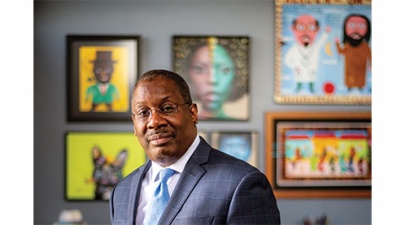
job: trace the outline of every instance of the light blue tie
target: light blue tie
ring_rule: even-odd
[[[156,225],[169,199],[169,194],[168,190],[167,181],[175,172],[175,171],[169,168],[164,168],[166,169],[163,169],[159,172],[160,182],[156,189],[154,193],[154,195],[150,203],[150,207],[148,212],[149,214],[150,215],[146,215],[145,219],[144,224],[149,225]]]

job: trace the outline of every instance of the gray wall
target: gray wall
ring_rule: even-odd
[[[132,131],[132,123],[70,123],[66,121],[67,104],[66,99],[66,34],[136,34],[141,36],[140,57],[140,73],[155,68],[172,69],[171,36],[178,34],[191,34],[248,35],[251,39],[251,88],[251,119],[246,122],[200,122],[199,129],[206,131],[221,130],[253,130],[260,133],[259,148],[259,169],[264,171],[264,112],[272,111],[372,111],[370,106],[289,105],[276,104],[273,100],[274,62],[274,2],[266,0],[213,0],[196,0],[178,1],[174,0],[142,1],[137,0],[125,1],[34,1],[34,224],[50,224],[56,221],[61,210],[76,208],[81,209],[85,220],[90,224],[110,224],[108,202],[68,202],[64,200],[64,135],[66,131],[76,130],[85,131]],[[283,224],[302,224],[302,218],[308,215],[319,216],[326,212],[331,224],[371,224],[371,199],[278,199]]]

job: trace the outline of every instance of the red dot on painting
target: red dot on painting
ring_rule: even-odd
[[[324,92],[327,94],[331,94],[333,93],[335,88],[334,84],[330,83],[332,82],[328,82],[324,84]]]

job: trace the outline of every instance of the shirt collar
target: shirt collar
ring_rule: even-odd
[[[199,145],[200,141],[199,135],[197,135],[195,139],[189,148],[181,158],[173,164],[166,168],[170,168],[176,171],[177,172],[182,173],[185,166],[189,159],[190,158],[197,147]],[[151,160],[152,165],[150,169],[151,171],[150,179],[151,181],[155,181],[160,170],[161,170],[165,167],[163,167],[152,161]]]

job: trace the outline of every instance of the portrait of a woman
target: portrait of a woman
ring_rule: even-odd
[[[199,108],[199,119],[204,120],[247,120],[249,112],[248,101],[248,80],[249,76],[248,61],[249,39],[246,37],[174,37],[174,66],[175,72],[182,75],[188,83],[192,91],[192,96]]]

